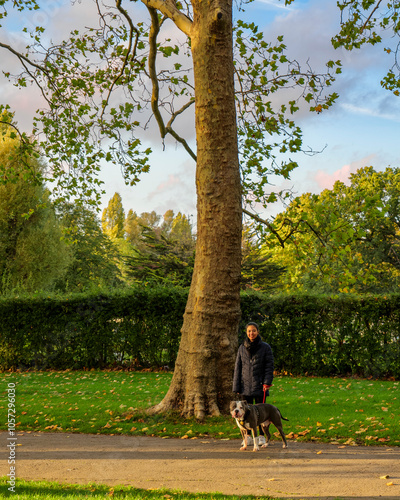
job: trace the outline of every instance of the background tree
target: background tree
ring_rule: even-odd
[[[127,256],[125,259],[127,270],[127,276],[133,278],[134,282],[141,283],[160,284],[187,287],[190,286],[193,271],[194,259],[194,239],[191,243],[174,239],[172,235],[158,234],[153,228],[143,227],[141,238],[141,246],[142,250],[136,250],[133,256]]]
[[[57,288],[65,292],[78,292],[106,288],[113,288],[122,284],[121,273],[118,266],[120,257],[117,249],[110,238],[102,232],[97,214],[91,210],[77,204],[66,203],[58,207],[58,213],[62,223],[64,236],[69,245],[72,256],[71,261],[62,277],[57,282]]]
[[[192,227],[187,217],[179,212],[175,217],[173,210],[168,210],[164,215],[162,220],[155,212],[142,214],[136,219],[141,231],[137,242],[134,247],[132,254],[125,257],[126,271],[127,278],[137,283],[164,284],[178,286],[189,287],[193,271],[195,250],[195,238],[192,232]],[[146,226],[144,222],[151,222],[153,226]]]
[[[132,246],[136,246],[139,244],[141,232],[141,225],[139,220],[139,216],[131,209],[130,209],[124,223],[125,236]]]
[[[280,228],[280,237],[284,244],[284,248],[277,244],[277,239],[269,236],[267,241],[274,254],[273,261],[287,266],[288,271],[281,279],[287,291],[301,290],[331,293],[346,292],[371,293],[382,293],[398,290],[400,276],[399,272],[400,204],[400,169],[387,168],[384,172],[377,172],[371,167],[365,167],[350,176],[351,184],[347,186],[341,182],[336,182],[332,190],[325,190],[319,195],[306,194],[294,200],[285,212],[276,217],[276,226]]]
[[[14,137],[11,127],[1,126],[2,135],[0,139],[0,162],[2,166],[0,174],[0,293],[5,293],[17,289],[21,291],[32,292],[38,290],[51,290],[56,280],[64,271],[69,262],[70,255],[66,244],[62,240],[62,233],[48,191],[42,183],[42,177],[44,166],[40,159],[26,155],[19,138]]]
[[[99,25],[81,34],[73,30],[69,39],[45,49],[41,26],[32,32],[32,46],[18,56],[24,69],[16,83],[24,86],[30,80],[39,85],[48,107],[38,112],[36,126],[47,137],[42,145],[52,164],[52,174],[57,180],[56,191],[74,195],[81,188],[81,196],[89,203],[99,199],[99,162],[103,159],[120,167],[127,182],[135,184],[140,173],[147,170],[149,150],[141,147],[138,118],[143,110],[150,109],[164,142],[168,135],[181,144],[196,162],[197,212],[197,239],[194,271],[182,328],[182,338],[170,390],[155,412],[178,408],[185,414],[201,418],[208,414],[217,415],[229,402],[240,315],[240,288],[242,195],[249,191],[249,211],[252,201],[270,202],[271,194],[261,192],[259,176],[264,187],[269,173],[288,176],[295,163],[288,159],[279,165],[273,152],[274,144],[280,156],[301,150],[301,132],[294,124],[292,116],[299,108],[297,100],[301,98],[317,112],[332,104],[336,96],[324,96],[322,88],[334,80],[330,73],[338,70],[332,61],[325,75],[318,75],[308,67],[304,71],[286,56],[282,37],[274,44],[267,44],[254,25],[241,23],[233,45],[232,0],[216,0],[209,4],[196,0],[183,4],[162,0],[145,0],[141,3],[116,0],[114,7],[97,2]],[[186,139],[179,133],[178,118],[195,103],[196,152],[192,151]],[[287,104],[273,105],[271,94],[286,86],[294,89]],[[163,37],[163,29],[169,30],[168,20],[181,32],[179,45],[170,43],[168,35]],[[39,5],[33,0],[18,3],[4,2],[3,6],[38,9]],[[144,4],[149,24],[135,21],[134,13]],[[180,56],[191,55],[193,73],[187,74],[185,65],[189,59]],[[157,62],[160,55],[171,60],[158,71]],[[238,134],[242,148],[242,171],[239,167]],[[0,46],[14,54],[16,50],[0,41]],[[270,168],[261,161],[269,159]]]
[[[259,237],[253,234],[251,227],[245,226],[243,231],[242,246],[241,289],[251,288],[257,290],[261,290],[265,292],[273,292],[280,288],[279,282],[280,278],[286,271],[285,266],[271,262],[271,253],[266,252],[263,248]]]
[[[107,207],[103,210],[102,217],[102,230],[109,238],[113,240],[119,238],[124,238],[125,232],[125,217],[121,196],[116,192],[109,202]]]
[[[125,220],[125,227],[126,239],[130,242],[133,247],[140,249],[143,242],[141,237],[144,226],[145,227],[152,229],[159,234],[164,231],[169,234],[174,216],[174,214],[172,210],[167,211],[162,222],[162,216],[153,211],[151,212],[143,212],[138,216],[133,210],[129,210],[128,214]],[[160,227],[161,220],[162,223]]]

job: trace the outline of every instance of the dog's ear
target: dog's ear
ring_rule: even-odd
[[[243,408],[248,408],[248,402],[246,400],[242,400],[241,403]]]

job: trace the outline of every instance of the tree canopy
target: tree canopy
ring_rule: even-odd
[[[43,97],[43,105],[36,113],[34,133],[44,132],[45,140],[37,142],[51,164],[51,180],[56,182],[52,191],[54,197],[66,200],[77,195],[88,203],[99,203],[102,183],[98,176],[101,165],[116,165],[128,185],[139,181],[140,174],[149,170],[151,149],[141,146],[150,119],[157,124],[163,143],[169,137],[181,144],[195,161],[198,155],[191,147],[179,122],[184,113],[194,108],[195,84],[190,64],[191,38],[197,29],[193,22],[192,4],[175,4],[159,0],[143,1],[148,16],[139,3],[125,3],[119,0],[112,4],[97,3],[99,24],[82,32],[73,29],[68,39],[48,44],[44,27],[38,26],[30,34],[32,42],[24,53],[17,53],[14,47],[0,41],[0,47],[17,55],[23,69],[19,75],[5,74],[17,85],[23,88],[32,82],[38,85]],[[338,95],[325,93],[340,70],[340,61],[328,61],[325,73],[317,73],[309,66],[302,68],[297,61],[290,58],[282,35],[275,41],[267,42],[256,24],[239,21],[234,30],[234,63],[235,93],[243,195],[250,210],[254,203],[270,204],[284,193],[275,191],[267,184],[271,175],[280,175],[287,178],[297,165],[290,155],[302,150],[302,132],[293,119],[302,102],[308,104],[311,111],[321,112],[332,104]],[[19,11],[41,10],[35,0],[18,2]],[[14,8],[6,0],[2,16],[5,20]],[[170,36],[171,20],[176,24],[175,41]],[[285,88],[288,97],[275,99],[275,94]],[[189,37],[179,35],[179,30]]]
[[[286,290],[315,291],[329,293],[347,292],[368,293],[383,293],[397,290],[399,285],[400,255],[399,239],[400,235],[400,170],[396,168],[388,168],[382,172],[377,172],[371,167],[365,167],[350,176],[350,185],[337,181],[332,190],[325,190],[319,195],[308,193],[296,198],[287,209],[276,217],[276,222],[283,245],[277,245],[277,239],[269,235],[267,239],[268,246],[273,249],[274,255],[273,261],[287,267],[287,273],[282,277]]]

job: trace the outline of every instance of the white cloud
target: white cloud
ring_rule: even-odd
[[[341,103],[340,107],[349,112],[355,114],[378,118],[391,121],[400,122],[400,117],[397,112],[396,114],[392,113],[381,113],[378,109],[358,106],[348,103]]]
[[[339,169],[331,173],[320,169],[316,172],[315,176],[315,180],[320,190],[327,189],[331,189],[336,181],[340,181],[347,185],[350,184],[350,175],[355,172],[359,169],[373,163],[375,159],[375,155],[370,155],[361,159],[350,163],[343,166]]]
[[[264,4],[272,8],[287,10],[291,10],[293,9],[289,6],[287,6],[285,5],[283,0],[282,1],[278,0],[257,0],[257,4],[258,3]]]

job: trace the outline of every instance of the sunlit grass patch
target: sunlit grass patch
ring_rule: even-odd
[[[255,500],[256,498],[260,500],[267,500],[272,497],[226,495],[219,493],[190,493],[178,490],[156,489],[141,489],[132,487],[120,486],[113,487],[91,483],[86,485],[81,485],[65,484],[54,482],[17,480],[14,494],[8,491],[5,478],[0,478],[0,498],[12,498],[20,500],[33,500],[37,499],[44,500],[75,500],[83,498],[94,500],[109,498],[125,500],[162,500],[166,499],[183,500]],[[275,496],[275,500],[279,500]]]
[[[16,382],[17,427],[18,431],[73,432],[104,434],[146,435],[192,439],[211,437],[222,439],[239,439],[239,432],[234,420],[228,414],[215,418],[207,418],[203,423],[192,419],[182,419],[176,411],[166,415],[147,416],[146,409],[161,401],[167,391],[172,377],[171,373],[107,371],[64,371],[60,372],[29,372],[0,374],[3,396],[0,402],[0,412],[6,409],[6,387],[9,382]],[[289,439],[347,444],[377,444],[400,445],[400,431],[398,423],[400,416],[400,405],[398,397],[399,382],[355,379],[276,376],[267,402],[276,405],[289,421],[284,421],[284,429]],[[1,429],[6,430],[5,418],[0,424]],[[279,434],[275,432],[274,439],[280,440]]]
[[[288,437],[299,440],[346,443],[351,445],[360,444],[383,444],[400,445],[400,433],[397,424],[400,414],[400,402],[397,395],[400,382],[392,381],[378,381],[358,379],[300,377],[296,378],[282,377],[278,390],[273,393],[269,402],[278,406],[285,417],[285,412],[290,414],[290,423],[285,422],[285,428],[288,433]]]

